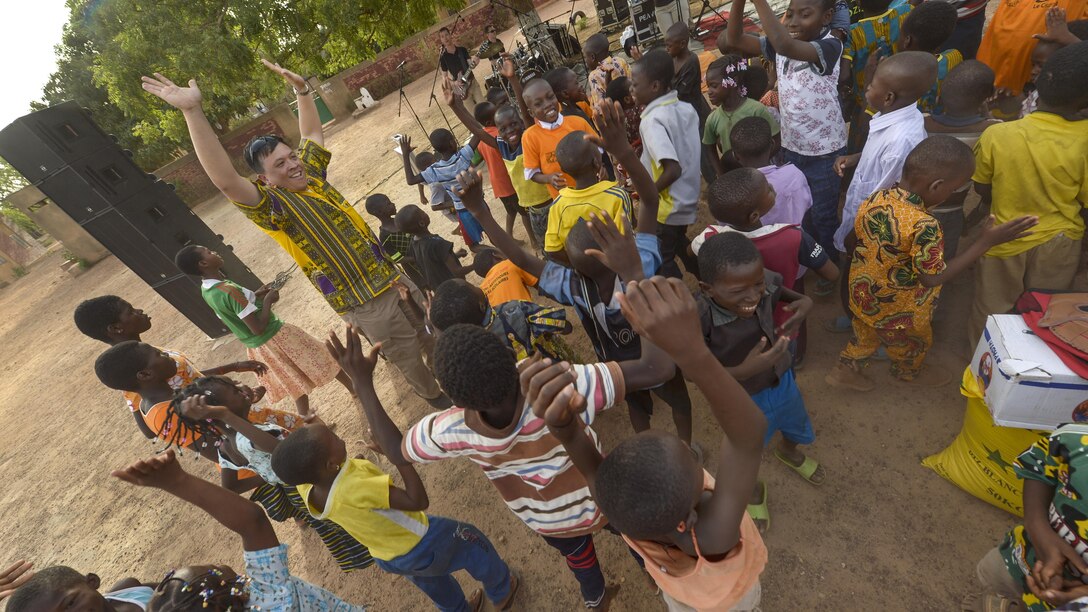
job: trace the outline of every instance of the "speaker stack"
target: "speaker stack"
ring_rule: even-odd
[[[66,102],[19,118],[0,132],[0,155],[146,283],[207,335],[216,339],[230,332],[201,298],[199,280],[184,274],[173,263],[175,253],[188,244],[200,244],[218,252],[231,279],[246,287],[255,288],[263,284],[223,240],[222,236],[216,234],[175,194],[173,186],[142,170],[132,161],[129,152],[120,148],[113,138],[98,127],[87,111],[74,102]]]

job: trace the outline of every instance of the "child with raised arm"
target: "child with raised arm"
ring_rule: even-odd
[[[444,388],[455,398],[456,407],[426,416],[404,435],[403,456],[420,464],[464,456],[481,467],[516,516],[565,557],[580,586],[586,608],[606,610],[615,589],[607,587],[594,548],[593,535],[606,525],[606,518],[598,511],[585,481],[563,453],[559,441],[546,434],[543,421],[532,412],[523,393],[519,393],[517,360],[503,340],[475,325],[454,324],[444,329],[439,339],[436,355],[437,373]],[[582,419],[590,426],[601,412],[613,407],[626,391],[657,385],[673,376],[672,366],[662,352],[647,342],[637,359],[570,366],[573,382],[591,401]],[[643,311],[640,316],[651,318],[669,314]],[[620,240],[616,246],[632,247]]]
[[[520,216],[527,236],[532,240],[532,233],[528,215],[520,204],[518,195],[503,157],[495,146],[482,139],[476,149],[487,165],[493,195],[501,201],[507,213],[505,228],[513,236],[515,219]],[[490,141],[499,136],[499,131],[495,123],[495,116],[499,107],[489,102],[478,104],[473,111],[473,117],[486,133],[491,136]],[[447,85],[444,81],[443,86],[444,97]],[[447,99],[447,105],[453,100]],[[459,102],[459,98],[451,95]]]
[[[855,168],[843,205],[840,224],[835,233],[835,246],[839,251],[848,252],[844,242],[847,234],[854,229],[854,221],[860,204],[874,192],[891,187],[899,180],[906,157],[916,145],[926,138],[924,119],[917,105],[918,101],[935,83],[937,72],[936,61],[932,54],[911,51],[898,53],[881,61],[872,80],[864,94],[869,106],[877,111],[869,125],[869,134],[861,153],[840,157],[835,160],[835,172],[841,177],[850,168]]]
[[[241,536],[244,552],[244,573],[240,574],[228,566],[185,566],[171,570],[155,588],[148,610],[228,609],[275,610],[298,612],[321,610],[332,612],[362,612],[365,608],[345,602],[334,594],[292,575],[288,563],[287,545],[281,544],[269,520],[259,505],[223,488],[184,472],[172,449],[111,473],[114,477],[134,485],[157,488],[200,508],[221,524]]]
[[[505,234],[496,234],[495,243],[514,263],[539,279],[538,292],[562,304],[574,307],[600,361],[634,360],[641,353],[640,340],[623,316],[615,296],[626,281],[652,276],[660,266],[657,233],[657,188],[644,166],[629,165],[637,159],[626,140],[619,103],[599,107],[597,116],[605,148],[621,163],[628,164],[641,201],[637,233],[632,232],[629,223],[621,221],[624,232],[609,218],[596,218],[589,222],[581,221],[573,227],[567,239],[565,248],[570,267],[551,261],[544,261],[523,250]],[[687,441],[691,440],[691,402],[682,375],[678,372],[671,380],[651,391],[670,405],[678,436]],[[649,429],[654,403],[649,390],[628,391],[626,398],[633,428],[637,431]],[[479,182],[474,176],[466,176],[466,203],[488,228],[494,228],[494,220],[473,187]]]
[[[481,140],[474,136],[466,145],[459,147],[452,133],[445,129],[436,129],[429,136],[429,141],[435,151],[436,161],[418,174],[413,171],[409,157],[413,148],[411,138],[403,134],[400,143],[406,179],[409,185],[413,185],[424,182],[441,184],[452,197],[461,234],[467,247],[475,252],[483,236],[483,232],[478,222],[465,209],[459,198],[451,188],[456,179],[457,174],[471,167],[476,147]]]
[[[507,78],[511,84],[519,106],[504,105],[497,108],[493,119],[497,133],[493,134],[482,126],[465,108],[459,97],[453,95],[452,89],[443,84],[444,99],[468,130],[483,143],[496,148],[503,160],[518,198],[518,203],[528,215],[531,244],[535,250],[541,250],[546,232],[548,212],[553,198],[546,185],[535,182],[526,177],[522,141],[526,122],[533,122],[523,102],[521,84],[516,75],[512,61],[506,58],[500,73]]]
[[[1078,261],[1085,224],[1081,214],[1088,200],[1088,169],[1083,162],[1088,156],[1088,124],[1084,112],[1088,104],[1088,42],[1079,42],[1055,51],[1036,79],[1040,109],[1022,119],[986,128],[975,146],[976,168],[973,180],[983,206],[989,204],[998,224],[1023,215],[1038,215],[1039,223],[1032,234],[991,248],[979,261],[975,279],[975,297],[968,325],[969,340],[981,337],[987,314],[1007,312],[1025,288],[1063,290],[1071,288],[1077,266],[1069,263]]]
[[[679,258],[688,272],[697,277],[697,267],[687,250],[689,242],[686,233],[688,225],[695,221],[701,184],[700,172],[699,121],[696,111],[690,104],[680,101],[673,86],[674,71],[672,58],[664,50],[656,49],[646,53],[633,66],[631,79],[633,96],[644,108],[639,130],[643,146],[641,162],[653,178],[658,197],[656,226],[661,260],[661,274],[681,278],[680,266],[675,260]]]
[[[141,341],[141,335],[151,329],[151,317],[118,296],[106,295],[85,300],[76,307],[73,316],[76,327],[86,336],[112,346],[127,341]],[[181,389],[202,376],[241,372],[262,373],[266,366],[258,361],[241,361],[203,370],[203,373],[194,366],[189,358],[180,352],[167,349],[163,351],[174,359],[177,366],[175,375],[169,379],[168,384],[175,391]],[[141,396],[133,391],[123,391],[122,395],[140,430],[148,439],[154,438],[157,434],[148,428],[140,412]]]
[[[478,589],[467,599],[452,573],[463,569],[483,584],[486,595],[498,610],[508,610],[519,586],[519,578],[511,572],[485,535],[472,525],[424,513],[430,499],[416,470],[401,452],[402,436],[377,397],[372,378],[380,347],[376,344],[365,354],[357,329],[349,326],[343,343],[334,332],[325,345],[353,380],[359,404],[382,452],[396,468],[406,485],[403,489],[394,486],[390,477],[368,460],[348,458],[344,442],[322,424],[309,425],[293,433],[278,445],[272,457],[272,468],[283,481],[297,486],[311,515],[336,522],[367,547],[381,569],[402,576],[420,588],[442,612],[458,612],[481,609],[483,593]]]
[[[746,512],[746,503],[756,483],[767,422],[745,390],[713,356],[700,334],[694,299],[680,280],[657,277],[630,284],[621,299],[624,311],[638,334],[667,353],[707,397],[710,409],[725,434],[719,452],[718,481],[710,476],[689,444],[666,432],[645,431],[625,440],[605,455],[583,424],[591,396],[578,386],[570,364],[541,361],[528,364],[520,372],[521,388],[537,417],[545,421],[551,434],[561,441],[574,465],[585,476],[593,496],[611,523],[645,562],[646,570],[658,585],[669,610],[758,610],[761,594],[759,577],[767,561],[767,552],[757,528]]]
[[[968,183],[976,167],[970,148],[950,136],[936,135],[923,140],[906,158],[901,179],[894,188],[874,192],[861,206],[855,223],[856,247],[850,264],[848,291],[854,337],[840,355],[840,363],[824,379],[831,386],[862,391],[872,390],[876,385],[861,371],[882,344],[891,358],[891,373],[899,380],[927,386],[937,386],[952,381],[950,373],[933,369],[923,370],[923,362],[932,343],[932,317],[941,286],[969,267],[991,247],[1030,235],[1027,230],[1038,222],[1038,217],[1022,216],[997,226],[990,217],[981,235],[967,250],[946,262],[943,253],[943,239],[939,224],[926,210],[944,203],[951,194]]]
[[[441,283],[453,278],[463,278],[472,270],[471,266],[462,265],[459,259],[467,254],[463,249],[455,252],[452,243],[429,231],[430,218],[423,210],[414,205],[407,205],[397,212],[395,219],[398,230],[411,236],[412,240],[409,246],[409,253],[422,271],[425,282],[421,289],[433,292]]]
[[[199,245],[187,245],[175,254],[175,264],[184,273],[201,278],[201,296],[216,315],[245,346],[250,359],[264,363],[269,367],[257,377],[267,392],[267,400],[273,404],[288,396],[294,401],[298,414],[304,416],[310,413],[308,393],[336,379],[352,393],[350,381],[326,352],[321,342],[296,326],[285,323],[271,311],[279,299],[279,291],[266,286],[254,292],[228,279],[223,270],[223,261],[218,253]]]
[[[778,149],[769,123],[761,117],[746,117],[736,122],[729,135],[733,157],[742,167],[758,169],[764,175],[775,194],[774,207],[762,213],[761,222],[766,225],[781,223],[796,225],[801,225],[806,214],[812,205],[812,196],[805,176],[797,167],[790,163],[779,165],[772,161],[772,156]]]
[[[844,153],[847,135],[838,96],[838,84],[843,43],[826,29],[835,10],[835,0],[791,0],[783,24],[765,0],[753,0],[766,36],[758,37],[743,33],[745,0],[733,0],[726,31],[717,40],[722,53],[738,52],[748,56],[762,55],[775,64],[781,116],[781,138],[785,161],[793,164],[805,174],[812,194],[811,233],[830,256],[837,257],[833,236],[839,223],[838,209],[841,179],[834,171],[835,159]]]

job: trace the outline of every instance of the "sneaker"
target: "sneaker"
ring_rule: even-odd
[[[833,333],[847,333],[852,332],[852,324],[850,318],[845,315],[841,315],[830,321],[824,321],[822,327],[827,331]]]
[[[875,389],[875,383],[869,378],[853,367],[840,362],[830,373],[825,376],[825,382],[832,387],[849,389],[862,392],[867,392]]]
[[[907,376],[897,374],[895,377],[898,381],[918,386],[929,387],[939,387],[947,385],[957,379],[955,372],[945,368],[939,368],[931,366],[924,366],[921,370],[911,375]]]

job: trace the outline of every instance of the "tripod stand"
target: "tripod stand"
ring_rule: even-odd
[[[399,95],[397,117],[401,117],[402,105],[407,104],[412,115],[416,120],[420,127],[425,137],[429,135],[420,118],[414,109],[409,99],[404,90],[409,78],[403,66],[399,68],[401,77],[401,84],[398,91]]]

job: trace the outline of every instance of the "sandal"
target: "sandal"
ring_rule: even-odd
[[[962,612],[1014,612],[1023,608],[1017,604],[1020,602],[1009,599],[1001,595],[994,593],[985,594],[981,593],[976,593],[963,597],[960,608]]]
[[[760,503],[756,504],[747,504],[747,512],[756,525],[761,535],[769,531],[771,523],[769,512],[767,487],[765,482],[758,482],[761,489]]]
[[[469,609],[473,612],[480,612],[483,607],[483,593],[482,589],[478,588],[471,593],[467,599]]]
[[[822,480],[818,482],[811,479],[813,475],[821,465],[816,460],[806,455],[804,461],[799,465],[793,464],[788,458],[781,454],[779,450],[775,450],[774,455],[783,463],[795,471],[808,482],[816,487],[822,485]]]
[[[511,571],[510,574],[510,592],[506,598],[502,601],[495,604],[496,610],[505,611],[510,610],[512,607],[513,601],[520,585],[520,580],[515,572]]]

